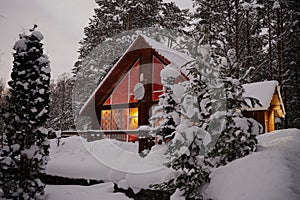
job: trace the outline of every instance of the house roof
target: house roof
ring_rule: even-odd
[[[285,114],[285,112],[283,102],[280,94],[280,90],[279,85],[277,81],[265,81],[261,82],[258,82],[246,84],[243,85],[244,91],[245,89],[244,97],[250,97],[255,98],[259,101],[261,105],[257,105],[254,107],[248,108],[244,108],[244,110],[251,111],[259,111],[268,110],[271,104],[272,99],[274,94],[277,93],[279,98],[281,109],[282,109],[284,114]],[[249,105],[251,105],[250,101],[246,100]]]
[[[182,53],[173,49],[171,49],[156,41],[144,35],[139,35],[139,37],[142,37],[148,45],[149,45],[155,50],[162,56],[166,58],[166,59],[170,61],[170,63],[180,68],[181,67],[189,62],[195,60],[192,58],[184,53]],[[138,39],[137,37],[136,41]]]
[[[144,35],[138,35],[138,36],[132,43],[122,56],[117,62],[110,70],[103,80],[102,80],[98,86],[89,98],[85,103],[81,109],[79,113],[81,115],[85,113],[90,105],[95,102],[95,98],[97,94],[97,93],[101,92],[100,89],[106,82],[108,82],[109,77],[116,71],[118,67],[117,67],[124,59],[128,59],[128,53],[136,50],[143,49],[151,48],[161,56],[165,58],[169,63],[171,65],[179,69],[186,64],[194,60],[194,59],[189,56],[188,55],[169,48],[158,42]],[[120,69],[124,71],[126,69]],[[182,72],[185,73],[184,69]],[[117,82],[118,80],[114,81]]]

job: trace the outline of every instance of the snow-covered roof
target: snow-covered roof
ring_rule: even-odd
[[[244,91],[245,89],[244,97],[250,97],[255,98],[260,101],[261,106],[259,105],[254,106],[256,107],[250,108],[244,108],[245,110],[250,111],[268,110],[270,106],[273,96],[273,94],[277,91],[282,108],[284,112],[284,109],[283,104],[280,93],[279,85],[277,81],[264,81],[262,82],[258,82],[246,84],[243,85]],[[250,100],[247,104],[251,105]]]
[[[96,93],[106,80],[111,74],[119,63],[127,53],[136,50],[140,48],[150,48],[154,49],[157,53],[165,58],[169,61],[171,66],[176,68],[179,69],[186,64],[194,60],[194,59],[186,54],[177,51],[173,49],[169,48],[158,42],[142,34],[140,34],[131,44],[128,49],[127,49],[123,55],[111,69],[109,72],[101,82],[83,106],[78,114],[82,114],[87,107],[95,98]],[[141,47],[136,45],[139,40],[143,40],[150,47],[144,46],[146,47]],[[183,69],[182,72],[186,74],[186,70]]]
[[[138,35],[141,37],[146,41],[148,45],[149,45],[159,53],[157,54],[159,54],[164,57],[172,63],[170,64],[172,64],[178,67],[181,67],[189,62],[195,60],[192,58],[184,53],[182,53],[173,49],[171,49],[160,43],[144,35]]]

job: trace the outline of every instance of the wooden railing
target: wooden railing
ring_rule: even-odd
[[[99,140],[107,138],[111,139],[115,139],[120,141],[129,142],[134,142],[138,140],[138,136],[140,135],[140,131],[136,131],[132,130],[131,131],[123,130],[101,131],[103,130],[89,130],[85,131],[63,131],[61,134],[62,138],[77,135],[77,136],[81,136],[87,139],[87,141],[92,141]]]

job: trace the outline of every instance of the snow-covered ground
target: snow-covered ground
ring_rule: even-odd
[[[233,162],[212,172],[212,179],[206,191],[214,200],[232,200],[236,199],[241,200],[300,200],[300,131],[296,129],[289,129],[287,130],[282,130],[258,136],[259,144],[258,151],[248,156]]]
[[[126,194],[118,193],[113,193],[113,184],[111,183],[103,183],[105,184],[101,184],[92,186],[64,186],[48,185],[46,188],[46,195],[45,200],[101,200],[125,200],[130,199],[124,195]]]
[[[62,145],[57,147],[54,139],[51,144],[51,160],[47,168],[47,173],[69,177],[75,177],[97,179],[108,181],[108,183],[91,186],[47,186],[47,200],[61,199],[59,200],[70,199],[76,200],[83,199],[95,199],[96,197],[103,196],[107,199],[127,199],[123,194],[113,194],[112,181],[125,188],[129,186],[136,191],[142,188],[146,188],[150,184],[166,180],[172,175],[172,171],[166,168],[162,164],[162,153],[164,150],[164,146],[155,146],[151,152],[147,157],[142,158],[136,153],[138,147],[137,143],[127,143],[110,140],[93,141],[89,143],[79,137],[72,137],[62,140]],[[248,156],[233,162],[225,166],[214,170],[211,175],[211,182],[205,190],[206,194],[216,200],[283,200],[300,200],[300,130],[294,129],[287,129],[262,135],[258,137],[259,141],[258,151]]]

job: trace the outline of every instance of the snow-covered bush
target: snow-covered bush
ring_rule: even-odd
[[[216,112],[212,113],[210,118],[211,124],[214,124],[220,130],[218,139],[212,150],[207,154],[207,161],[213,166],[225,165],[229,162],[247,155],[256,149],[257,141],[256,136],[263,131],[262,130],[261,126],[257,121],[243,117],[241,110],[244,107],[249,106],[246,101],[246,99],[243,95],[244,89],[241,84],[246,81],[249,70],[243,74],[239,71],[239,66],[235,58],[235,53],[232,49],[228,51],[229,62],[221,67],[223,85],[221,90],[212,90],[211,97],[214,97],[213,101],[214,101],[217,108],[215,108]],[[250,99],[252,104],[258,103],[256,99]],[[225,120],[225,123],[219,123]]]
[[[13,67],[11,75],[11,81],[9,81],[10,90],[10,94],[7,99],[8,103],[8,108],[0,111],[5,124],[3,138],[0,154],[0,167],[1,171],[0,176],[0,185],[4,193],[4,198],[15,199],[40,199],[44,193],[45,184],[40,181],[39,174],[43,172],[49,159],[49,142],[47,138],[48,130],[43,127],[48,117],[49,103],[50,68],[48,57],[44,54],[41,41],[44,37],[40,32],[35,30],[36,26],[29,34],[21,34],[19,39],[14,46],[14,55]]]
[[[212,141],[209,133],[199,127],[203,124],[203,119],[201,116],[201,111],[199,105],[202,99],[197,96],[201,94],[205,94],[206,85],[202,81],[197,70],[199,62],[195,61],[189,69],[192,78],[184,84],[187,87],[177,87],[178,85],[171,84],[170,88],[173,88],[175,94],[183,94],[181,95],[174,95],[177,99],[179,103],[178,107],[178,111],[180,115],[180,122],[171,136],[175,137],[167,143],[168,147],[165,154],[166,161],[164,165],[175,170],[175,176],[168,181],[151,186],[157,189],[169,191],[170,192],[181,191],[185,199],[203,199],[202,194],[201,196],[202,189],[209,181],[209,169],[204,164],[204,155],[206,151],[206,145]],[[163,79],[165,73],[168,77],[174,73],[170,72],[166,73],[162,72],[161,75]],[[184,90],[181,92],[177,90]]]
[[[158,128],[155,128],[159,131],[157,131],[156,135],[163,137],[163,141],[167,141],[174,137],[174,133],[175,129],[180,122],[179,111],[178,99],[177,97],[173,92],[173,88],[175,80],[180,74],[180,72],[176,69],[171,66],[168,66],[161,71],[161,75],[162,83],[164,84],[164,88],[167,92],[159,96],[159,108],[163,111],[160,113],[158,113],[151,118],[150,121],[155,119],[156,118],[161,118],[162,120]]]

